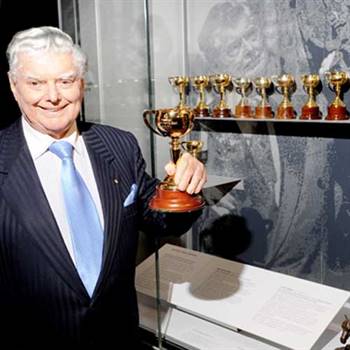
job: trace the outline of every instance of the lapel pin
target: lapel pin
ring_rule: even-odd
[[[115,184],[118,184],[119,183],[117,179],[116,178],[113,180]]]

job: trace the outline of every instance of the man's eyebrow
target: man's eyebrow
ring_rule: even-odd
[[[74,72],[69,72],[71,73],[67,73],[63,74],[56,79],[74,79],[78,77],[78,73]]]
[[[78,73],[74,72],[68,72],[70,73],[65,73],[55,79],[74,79],[78,77],[79,75]],[[31,80],[36,80],[40,81],[47,80],[37,76],[25,75],[21,75],[24,79]]]
[[[36,80],[41,81],[43,80],[39,77],[32,76],[28,75],[21,75],[21,77],[27,80]]]

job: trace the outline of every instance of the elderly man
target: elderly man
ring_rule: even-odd
[[[189,228],[195,215],[187,214],[158,214],[149,209],[148,204],[158,182],[145,172],[145,164],[136,140],[130,133],[112,127],[76,122],[83,98],[86,56],[67,34],[54,27],[39,27],[17,33],[8,46],[9,78],[12,92],[22,112],[21,118],[0,133],[0,323],[1,342],[16,350],[32,346],[36,349],[71,348],[117,349],[135,346],[137,337],[138,314],[134,281],[135,258],[139,228],[150,228],[154,231],[180,234]],[[179,165],[168,166],[168,173],[174,174],[178,188],[191,194],[199,192],[206,180],[206,173],[202,163],[185,153]]]

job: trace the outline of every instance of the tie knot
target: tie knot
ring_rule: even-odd
[[[73,148],[73,147],[69,142],[63,141],[59,141],[51,144],[49,148],[50,151],[55,154],[62,160],[65,158],[72,158]]]

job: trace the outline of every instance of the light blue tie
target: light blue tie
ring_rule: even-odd
[[[62,190],[72,241],[77,270],[90,296],[92,296],[101,269],[103,242],[103,232],[96,207],[92,197],[86,185],[74,165],[72,156],[73,150],[73,146],[69,143],[65,141],[59,141],[52,144],[48,149],[62,160],[61,177]]]

